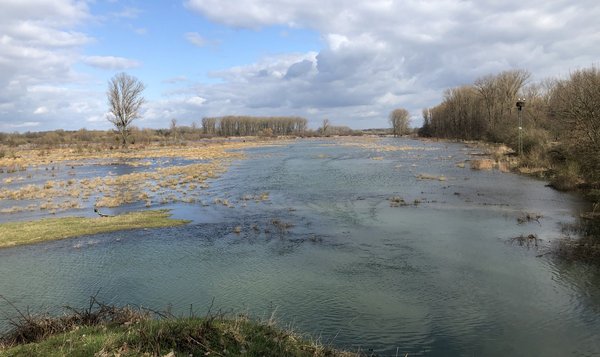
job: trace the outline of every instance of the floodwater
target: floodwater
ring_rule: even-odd
[[[191,219],[193,223],[182,227],[121,232],[0,250],[0,294],[18,306],[33,311],[54,311],[62,305],[83,306],[95,292],[104,303],[136,304],[187,315],[190,309],[203,316],[214,299],[214,310],[245,312],[261,319],[273,315],[284,326],[320,338],[320,342],[351,350],[371,351],[379,355],[478,356],[596,356],[600,354],[600,269],[580,264],[559,262],[546,253],[553,240],[561,236],[561,225],[573,222],[585,205],[578,197],[551,190],[544,182],[512,174],[458,167],[472,150],[458,144],[432,143],[390,138],[377,141],[378,145],[398,146],[403,150],[378,151],[374,145],[348,145],[336,140],[297,140],[281,146],[248,149],[249,159],[236,162],[202,194],[204,204],[170,204],[175,217]],[[541,239],[536,247],[510,243],[510,237],[534,234]],[[543,215],[538,221],[520,224],[516,220],[526,212]],[[16,314],[5,302],[0,302],[0,313],[8,317]]]

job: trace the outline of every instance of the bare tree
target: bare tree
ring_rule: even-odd
[[[126,147],[132,121],[140,116],[139,109],[145,101],[142,93],[145,88],[144,84],[135,77],[124,73],[119,73],[109,80],[107,94],[110,113],[112,114],[108,119],[116,128],[121,138],[123,147]]]
[[[324,119],[322,125],[322,135],[327,135],[329,127],[330,127],[330,123],[329,119]]]
[[[174,118],[172,118],[170,124],[170,128],[169,130],[172,137],[173,141],[177,142],[178,140],[178,133],[177,120]]]
[[[525,70],[508,70],[495,75],[490,75],[480,78],[475,81],[474,86],[483,101],[484,112],[487,120],[487,133],[491,140],[506,139],[507,135],[506,131],[507,125],[513,118],[514,103],[519,93],[530,78],[530,73]]]
[[[584,176],[589,182],[600,185],[600,70],[596,67],[577,70],[571,74],[569,79],[558,81],[551,93],[550,113],[553,119],[562,125],[562,136],[579,165]]]
[[[392,126],[393,136],[399,136],[405,134],[409,132],[409,113],[405,108],[400,108],[392,111],[389,116],[389,121]]]

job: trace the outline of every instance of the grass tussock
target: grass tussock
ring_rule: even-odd
[[[176,318],[169,314],[143,309],[127,307],[122,308],[101,304],[92,297],[89,308],[81,310],[68,308],[68,314],[57,318],[42,316],[33,317],[22,312],[17,320],[11,321],[13,329],[0,339],[0,355],[5,356],[195,356],[274,356],[305,357],[337,356],[341,357],[360,356],[358,354],[336,350],[310,340],[293,332],[276,327],[272,320],[261,322],[252,320],[242,315],[229,318],[220,313],[214,314],[209,313],[203,318],[193,316],[186,318]]]
[[[132,212],[116,216],[92,218],[76,217],[49,218],[36,221],[22,222],[9,222],[0,224],[0,248],[41,242],[75,237],[85,235],[118,231],[123,230],[145,228],[153,228],[175,226],[188,223],[188,221],[172,219],[168,211],[164,210],[151,210],[147,211]]]

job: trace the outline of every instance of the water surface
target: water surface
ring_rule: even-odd
[[[250,149],[248,160],[237,161],[202,194],[202,203],[171,205],[175,216],[193,220],[189,226],[102,234],[30,246],[0,250],[0,294],[21,306],[36,311],[52,310],[59,305],[84,305],[88,297],[100,289],[99,298],[107,303],[136,304],[187,313],[191,307],[202,315],[214,299],[216,306],[227,311],[246,312],[261,318],[274,314],[281,324],[320,337],[322,342],[349,349],[372,350],[381,355],[486,355],[497,356],[568,355],[600,355],[600,270],[585,265],[561,263],[542,255],[551,241],[561,235],[561,224],[572,222],[585,205],[577,197],[552,190],[542,181],[495,171],[473,171],[456,165],[468,159],[470,150],[459,144],[434,143],[384,138],[376,143],[404,147],[395,151],[378,151],[372,146],[347,145],[335,140],[300,140],[281,146]],[[535,249],[508,243],[509,238],[522,234],[536,234],[543,242]],[[540,223],[517,224],[517,219],[524,212],[541,213]],[[400,197],[409,205],[392,208],[390,197]],[[15,314],[5,303],[0,303],[0,313]],[[268,193],[268,200],[254,200],[262,193]],[[444,179],[419,179],[423,174]]]

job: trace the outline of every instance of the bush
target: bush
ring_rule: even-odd
[[[579,168],[578,164],[574,161],[568,161],[566,164],[561,166],[557,171],[555,175],[550,182],[550,186],[560,191],[567,191],[574,190],[581,181],[579,173]]]

